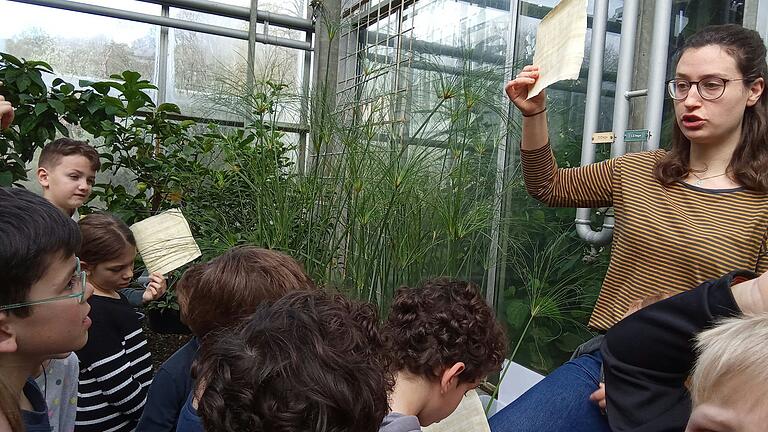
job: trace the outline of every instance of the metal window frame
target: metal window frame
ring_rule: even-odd
[[[252,84],[254,80],[253,67],[255,56],[255,44],[260,43],[305,51],[301,89],[307,90],[311,77],[307,72],[310,66],[314,49],[314,38],[315,28],[313,19],[296,17],[257,10],[258,0],[251,0],[251,7],[230,5],[204,0],[136,0],[161,5],[161,15],[153,15],[66,0],[9,0],[14,2],[119,19],[159,26],[159,34],[157,66],[157,104],[164,103],[167,99],[167,91],[169,36],[169,29],[173,28],[248,41],[248,69],[247,82]],[[170,17],[170,7],[194,11],[219,16],[243,20],[249,23],[249,31],[242,30],[173,18]],[[306,37],[303,41],[257,33],[257,23],[264,23],[266,30],[270,24],[285,28],[304,32]],[[306,123],[298,124],[278,123],[278,129],[288,132],[299,132],[304,138],[304,145],[306,145]],[[190,119],[211,120],[195,117],[186,117]],[[228,122],[225,120],[217,120],[216,122]]]

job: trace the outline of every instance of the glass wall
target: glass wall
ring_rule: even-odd
[[[166,101],[178,104],[185,115],[236,121],[243,118],[242,106],[233,102],[243,96],[232,94],[245,89],[248,41],[170,28],[168,58],[159,58],[160,40],[160,26],[0,0],[3,24],[0,28],[0,51],[29,60],[41,60],[49,63],[57,75],[45,77],[49,85],[56,76],[74,84],[83,79],[92,81],[107,80],[111,75],[127,70],[136,71],[155,85],[166,88]],[[254,67],[256,80],[271,80],[288,85],[288,93],[300,95],[305,80],[310,78],[304,76],[304,51],[257,43]],[[169,7],[169,17],[246,31],[249,25],[244,21]],[[158,16],[162,14],[162,6],[134,0],[91,0],[84,3]],[[306,1],[297,0],[289,2],[259,1],[259,10],[301,17],[306,17]],[[274,36],[302,40],[306,39],[303,32],[259,24],[256,31]],[[280,122],[299,123],[298,104],[292,97],[281,111]],[[158,71],[161,63],[167,63],[167,82],[159,82]],[[250,0],[223,0],[228,4],[250,7]],[[151,91],[152,98],[157,98],[157,92]]]
[[[503,84],[533,58],[537,25],[558,1],[421,0],[394,2],[384,7],[380,1],[342,2],[353,25],[343,36],[339,69],[339,94],[341,100],[373,100],[377,98],[389,101],[386,119],[401,126],[390,130],[406,143],[411,154],[428,148],[439,170],[465,157],[473,159],[480,182],[474,185],[489,196],[500,196],[499,247],[486,255],[490,261],[479,263],[466,275],[487,288],[492,280],[499,314],[508,324],[512,346],[523,340],[515,360],[544,372],[563,362],[577,345],[591,336],[586,325],[610,258],[610,247],[596,249],[580,241],[573,230],[574,209],[549,209],[530,199],[525,191],[519,169],[519,114],[510,108],[503,94]],[[585,46],[585,59],[579,80],[560,82],[548,88],[551,145],[561,166],[577,166],[580,160],[591,32],[588,28]],[[707,24],[742,23],[745,1],[674,1],[669,58],[686,37]],[[598,130],[611,131],[623,11],[623,0],[610,0]],[[609,158],[609,145],[598,145],[596,160]],[[640,27],[637,37],[651,39],[653,29]],[[653,11],[654,1],[643,1],[640,9],[646,14]],[[633,112],[644,113],[644,100],[639,100],[630,107]],[[588,4],[590,23],[594,0]],[[648,53],[640,53],[637,60],[641,63]],[[484,246],[497,247],[492,241]],[[460,109],[462,103],[472,109]]]

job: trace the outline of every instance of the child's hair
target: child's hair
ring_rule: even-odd
[[[127,246],[136,247],[136,241],[130,229],[123,221],[108,213],[95,213],[87,215],[80,219],[79,224],[82,235],[82,246],[79,253],[80,260],[93,266],[119,258]]]
[[[195,270],[178,288],[177,294],[184,297],[188,306],[184,312],[184,321],[196,336],[203,337],[211,331],[236,324],[254,311],[259,304],[266,301],[273,301],[292,291],[314,289],[314,284],[297,261],[281,252],[249,246],[241,246],[230,250],[206,264],[204,269]]]
[[[762,389],[761,394],[745,393],[751,398],[762,398],[768,396],[768,313],[759,315],[725,319],[713,328],[700,333],[697,339],[698,358],[692,376],[691,394],[694,406],[712,400],[714,396],[723,390],[724,384],[740,378],[754,384],[754,389]]]
[[[393,385],[383,354],[384,347],[378,328],[378,315],[372,305],[319,291],[294,291],[271,304],[265,303],[258,306],[253,314],[239,325],[211,336],[204,341],[200,361],[196,366],[201,382],[205,384],[198,409],[207,432],[237,431],[268,432],[377,432],[388,409],[387,395]]]
[[[207,263],[199,263],[193,265],[186,269],[174,288],[176,292],[180,308],[180,313],[182,321],[188,326],[186,317],[189,294],[194,291],[198,287],[200,279],[206,267]]]
[[[499,369],[506,353],[506,337],[492,310],[481,296],[476,286],[470,282],[446,278],[437,278],[426,281],[416,288],[401,287],[396,294],[387,320],[384,325],[384,335],[391,358],[393,372],[406,370],[416,375],[436,380],[442,370],[458,362],[465,362],[465,369],[460,375],[460,382],[474,382]]]
[[[100,169],[101,165],[99,154],[93,146],[84,141],[79,141],[66,138],[59,138],[46,145],[43,149],[39,158],[38,167],[48,168],[50,169],[56,166],[64,156],[79,155],[84,157],[90,161],[92,169],[96,172]]]
[[[0,287],[0,305],[16,304],[26,301],[32,285],[42,278],[49,266],[50,261],[56,258],[64,258],[75,254],[80,247],[81,239],[80,233],[75,223],[47,200],[29,191],[19,188],[0,188],[0,246]],[[20,317],[27,317],[30,312],[29,307],[12,309],[10,312]]]

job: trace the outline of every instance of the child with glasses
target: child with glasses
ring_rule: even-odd
[[[41,363],[54,355],[79,349],[86,344],[91,321],[88,316],[90,306],[86,301],[92,292],[85,285],[85,276],[75,252],[80,248],[81,236],[76,224],[45,199],[25,190],[16,188],[1,188],[0,193],[0,307],[0,375],[2,382],[0,429],[33,432],[50,432],[47,406],[41,391],[30,377],[36,373]]]
[[[83,268],[88,274],[89,284],[93,287],[94,296],[89,300],[93,325],[89,342],[77,352],[80,362],[80,373],[75,431],[131,431],[135,429],[145,403],[148,388],[152,380],[152,367],[150,355],[138,316],[120,289],[124,288],[132,281],[134,260],[137,252],[135,238],[126,224],[110,214],[98,213],[86,216],[79,221],[83,241],[80,253]],[[161,278],[152,280],[147,288],[148,292],[164,292],[166,282]]]
[[[552,207],[614,207],[616,220],[610,265],[588,325],[604,333],[620,320],[633,301],[661,292],[680,293],[737,268],[763,273],[768,269],[766,241],[768,237],[768,131],[768,98],[765,92],[768,69],[765,44],[758,32],[735,25],[708,26],[687,39],[674,62],[674,78],[667,86],[675,110],[670,149],[633,153],[578,168],[559,168],[550,145],[544,91],[528,99],[530,87],[540,78],[537,66],[526,66],[505,88],[507,95],[522,113],[521,159],[527,190],[534,197]],[[609,431],[609,423],[589,397],[598,387],[603,358],[599,350],[589,351],[563,365],[490,420],[494,432]]]

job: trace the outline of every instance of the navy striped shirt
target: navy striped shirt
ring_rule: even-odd
[[[135,429],[145,404],[148,388],[152,380],[152,365],[146,339],[142,331],[138,317],[133,308],[121,293],[119,300],[95,295],[88,300],[91,307],[90,316],[93,322],[86,346],[77,352],[80,362],[80,369],[77,413],[75,430],[79,432],[100,432],[131,431]]]

